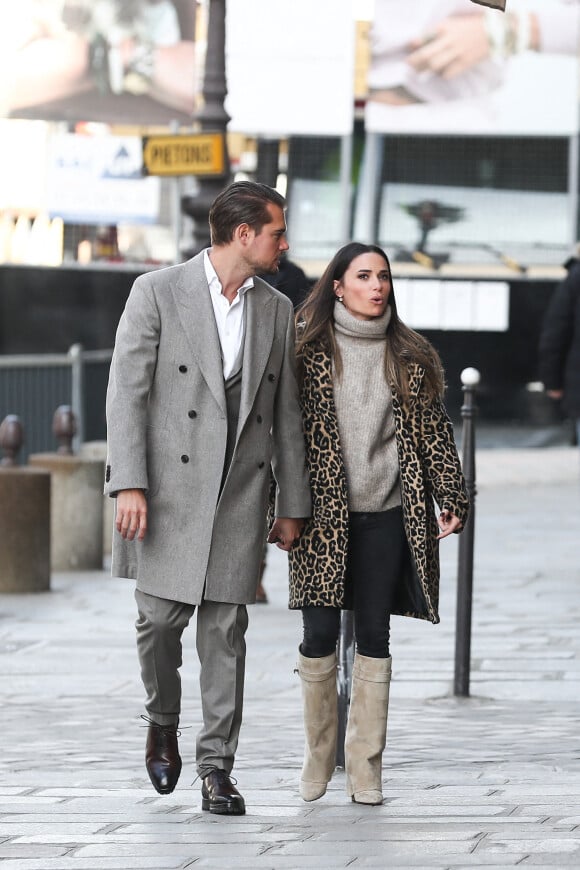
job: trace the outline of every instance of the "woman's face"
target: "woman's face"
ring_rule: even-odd
[[[363,320],[371,320],[382,315],[385,311],[392,286],[388,264],[382,256],[374,252],[370,252],[359,255],[353,259],[341,280],[334,282],[334,291],[338,299],[342,301],[346,308],[355,318]]]

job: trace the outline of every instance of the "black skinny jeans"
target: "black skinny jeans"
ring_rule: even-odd
[[[406,544],[401,506],[385,512],[349,513],[349,541],[347,559],[346,583],[353,601],[355,639],[357,651],[362,655],[373,658],[388,658],[389,652],[390,617],[397,595],[398,586],[402,580],[402,570]],[[327,656],[335,651],[340,628],[341,608],[319,606],[307,606],[302,608],[304,635],[300,650],[304,656],[315,658]]]

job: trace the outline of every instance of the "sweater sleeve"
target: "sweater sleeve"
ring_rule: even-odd
[[[421,423],[422,437],[421,442],[422,462],[425,474],[430,486],[431,492],[441,510],[448,510],[460,519],[464,527],[469,511],[469,500],[461,465],[454,438],[453,426],[442,401],[437,399],[424,403],[421,412]]]
[[[541,53],[563,54],[576,55],[578,48],[580,32],[580,6],[576,0],[561,0],[558,4],[550,3],[547,9],[544,4],[539,4],[533,9],[538,21],[540,42],[539,49]]]

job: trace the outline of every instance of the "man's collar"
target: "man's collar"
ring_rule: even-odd
[[[204,265],[206,276],[210,289],[214,289],[221,293],[223,288],[220,280],[209,256],[209,248],[204,250]],[[246,291],[254,286],[254,280],[253,276],[249,276],[238,289],[238,295],[240,296],[244,295]]]

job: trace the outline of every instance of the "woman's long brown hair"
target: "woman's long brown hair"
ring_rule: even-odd
[[[424,369],[424,385],[428,399],[432,400],[444,394],[444,378],[442,365],[436,350],[423,336],[405,325],[398,315],[397,311],[389,259],[384,251],[376,245],[351,242],[337,252],[297,312],[297,356],[300,364],[306,346],[319,343],[327,349],[333,359],[338,376],[342,372],[342,362],[335,337],[333,314],[336,297],[333,282],[341,281],[352,261],[364,253],[376,253],[384,259],[391,277],[391,291],[388,298],[391,314],[385,351],[385,374],[390,387],[396,393],[403,404],[407,403],[409,396],[408,363],[416,363]]]

